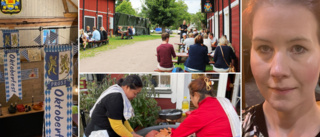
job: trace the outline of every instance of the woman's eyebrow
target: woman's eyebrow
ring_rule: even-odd
[[[287,43],[290,43],[298,41],[302,41],[311,42],[311,40],[306,38],[302,36],[298,36],[300,37],[296,37],[287,41]]]
[[[256,37],[251,40],[253,41],[260,41],[265,42],[272,43],[272,42],[266,39],[264,39],[260,37]]]

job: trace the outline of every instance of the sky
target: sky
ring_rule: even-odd
[[[201,0],[184,0],[185,2],[188,6],[188,12],[191,13],[195,13],[199,11],[201,6],[200,7]],[[141,9],[141,0],[134,0],[130,0],[131,3],[133,8],[135,9],[139,9],[139,13]],[[145,0],[142,0],[143,1]]]

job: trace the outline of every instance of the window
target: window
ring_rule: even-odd
[[[90,30],[91,32],[94,25],[95,27],[95,17],[87,16],[85,16],[84,19],[85,23],[84,24],[84,28],[82,28],[86,31],[84,32],[88,31],[86,29],[87,26],[90,26]]]
[[[104,26],[103,25],[103,16],[102,15],[98,15],[97,26],[97,30],[100,30],[100,27]]]
[[[170,79],[170,74],[155,74],[153,75],[152,76],[152,84],[154,85],[155,89],[169,89],[171,88],[170,83],[171,82]]]
[[[42,43],[45,44],[45,43],[48,44],[58,44],[58,36],[57,31],[56,29],[52,29],[48,30],[50,29],[47,29],[43,30],[43,39]]]

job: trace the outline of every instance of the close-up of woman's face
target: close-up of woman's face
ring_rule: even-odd
[[[256,81],[258,87],[262,95],[269,104],[278,111],[288,111],[298,106],[314,100],[315,98],[315,88],[319,77],[320,67],[320,47],[317,32],[318,28],[316,19],[310,10],[300,5],[275,5],[263,4],[256,12],[253,19],[252,28],[252,44],[250,56],[250,63],[253,75]]]

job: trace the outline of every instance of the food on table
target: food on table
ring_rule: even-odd
[[[18,104],[17,107],[18,112],[25,112],[25,108],[23,104]]]
[[[35,110],[42,110],[43,102],[41,102],[39,103],[34,105],[33,108]]]
[[[159,133],[154,136],[156,137],[170,137],[171,135],[171,128],[166,129],[165,127],[164,129],[160,129],[160,132]]]

